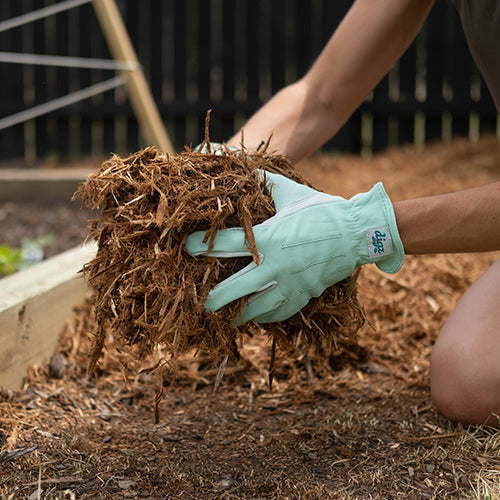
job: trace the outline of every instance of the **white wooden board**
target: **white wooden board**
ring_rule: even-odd
[[[96,249],[94,242],[83,246],[71,249],[19,273],[0,279],[0,387],[18,389],[21,385],[29,364],[40,364],[54,353],[61,332],[66,322],[71,320],[74,307],[84,302],[88,290],[80,273],[83,265],[94,257]]]

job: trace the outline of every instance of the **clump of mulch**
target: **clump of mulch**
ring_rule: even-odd
[[[275,210],[265,181],[259,178],[258,169],[281,174],[301,183],[308,184],[284,156],[260,152],[249,155],[243,148],[237,152],[224,147],[215,153],[207,139],[205,143],[209,153],[200,153],[189,149],[178,155],[162,155],[154,148],[148,148],[124,158],[115,155],[103,164],[98,172],[91,175],[75,194],[87,206],[101,209],[100,216],[91,222],[89,235],[99,243],[96,257],[84,267],[84,274],[94,292],[93,300],[97,324],[89,368],[94,369],[103,348],[106,336],[111,331],[115,341],[127,346],[135,346],[140,356],[148,355],[159,346],[175,361],[181,354],[194,350],[206,352],[215,361],[237,357],[245,335],[263,334],[270,337],[273,348],[314,350],[316,355],[328,357],[336,347],[355,343],[355,334],[364,322],[364,315],[356,297],[356,279],[355,275],[326,290],[321,297],[314,299],[301,311],[284,322],[260,325],[252,321],[237,327],[235,321],[242,309],[242,300],[229,304],[216,312],[204,311],[204,302],[210,290],[218,283],[248,264],[250,259],[234,258],[193,257],[184,248],[187,235],[198,230],[206,231],[206,239],[212,246],[217,230],[236,226],[243,227],[253,259],[258,264],[258,253],[251,227],[274,215]]]

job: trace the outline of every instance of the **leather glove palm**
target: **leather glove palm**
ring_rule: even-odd
[[[209,293],[205,305],[206,309],[215,311],[227,304],[244,296],[249,296],[243,312],[243,322],[253,319],[261,323],[282,321],[293,315],[306,305],[312,297],[318,297],[328,287],[346,278],[359,266],[373,262],[383,271],[393,273],[399,270],[404,260],[404,249],[398,233],[392,205],[381,183],[376,184],[369,192],[357,194],[349,200],[336,196],[325,194],[276,174],[261,172],[270,188],[276,211],[274,216],[253,228],[256,243],[260,258],[260,265],[252,263],[220,283]],[[209,255],[217,258],[250,256],[242,227],[218,231],[214,246]],[[207,255],[208,243],[203,243],[205,232],[199,231],[190,235],[186,242],[186,249],[193,255]]]

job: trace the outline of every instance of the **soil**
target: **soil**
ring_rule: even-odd
[[[14,248],[21,248],[23,239],[29,239],[34,240],[51,234],[50,243],[43,247],[45,259],[81,244],[88,234],[88,219],[93,216],[90,210],[81,210],[78,205],[59,204],[47,205],[27,202],[23,203],[11,202],[0,202],[0,245],[8,245]]]
[[[0,498],[23,498],[282,499],[500,498],[500,432],[481,426],[462,427],[441,416],[432,404],[429,387],[429,360],[432,346],[446,317],[467,287],[500,256],[499,251],[482,254],[411,256],[397,275],[385,275],[372,266],[365,266],[359,278],[359,297],[368,321],[358,335],[358,344],[321,365],[312,357],[295,358],[277,353],[272,392],[268,386],[269,343],[257,336],[245,343],[240,360],[228,365],[216,393],[213,388],[218,369],[189,354],[180,361],[180,377],[175,381],[153,366],[155,360],[130,357],[124,363],[110,336],[94,376],[86,374],[93,325],[89,304],[78,308],[65,329],[55,356],[40,366],[31,366],[22,389],[0,393]],[[500,140],[486,136],[473,144],[466,140],[431,144],[422,149],[408,146],[387,151],[372,158],[319,155],[301,163],[298,169],[310,182],[328,192],[346,197],[367,189],[381,179],[393,200],[455,190],[500,180]],[[57,228],[57,239],[74,247],[75,226],[85,233],[86,222],[70,217]],[[2,234],[20,232],[15,216],[1,218]],[[159,423],[155,423],[155,400],[159,401]]]

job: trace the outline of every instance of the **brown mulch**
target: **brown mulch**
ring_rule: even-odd
[[[165,361],[174,364],[180,355],[195,349],[219,362],[226,357],[237,360],[245,336],[266,335],[280,348],[315,352],[327,357],[345,343],[351,345],[364,321],[363,313],[356,299],[356,281],[354,276],[327,289],[320,297],[312,299],[300,312],[284,322],[261,325],[251,322],[237,326],[235,320],[242,312],[244,297],[209,314],[204,308],[205,299],[212,288],[247,265],[249,259],[193,257],[183,248],[188,235],[195,231],[204,231],[210,253],[217,230],[239,226],[244,229],[247,248],[258,266],[259,255],[251,227],[275,215],[272,199],[265,179],[260,178],[258,170],[282,174],[298,182],[307,183],[284,156],[264,153],[247,154],[244,150],[233,151],[225,147],[207,154],[188,150],[178,155],[162,155],[153,147],[124,158],[113,156],[80,187],[75,197],[82,198],[85,206],[102,211],[92,224],[90,234],[98,243],[97,256],[84,267],[84,274],[94,293],[93,298],[97,326],[89,370],[93,370],[99,358],[107,334],[112,331],[115,341],[126,345],[135,345],[140,356],[154,352],[160,345],[169,356]]]
[[[358,331],[357,344],[320,363],[313,356],[277,354],[273,391],[268,391],[268,372],[271,344],[266,336],[256,335],[242,346],[239,360],[229,362],[217,391],[213,392],[218,370],[205,358],[189,354],[179,357],[177,380],[161,370],[150,371],[146,360],[120,355],[111,335],[106,337],[106,345],[94,376],[88,376],[86,371],[94,326],[87,306],[79,308],[63,333],[56,358],[31,368],[20,391],[4,391],[0,397],[0,498],[155,498],[190,499],[207,498],[251,499],[270,498],[317,499],[500,498],[500,433],[480,426],[463,428],[440,416],[432,405],[429,389],[429,356],[438,331],[461,294],[499,256],[497,252],[482,254],[422,256],[408,257],[403,269],[395,275],[386,275],[367,265],[360,274],[358,298],[369,322]],[[471,187],[500,179],[500,141],[487,136],[475,143],[460,139],[448,144],[436,143],[423,148],[401,147],[370,158],[321,155],[300,163],[299,171],[308,181],[330,193],[346,196],[369,189],[376,180],[382,180],[393,200]],[[155,397],[159,402],[160,421],[154,422]],[[156,392],[162,376],[164,392]]]

